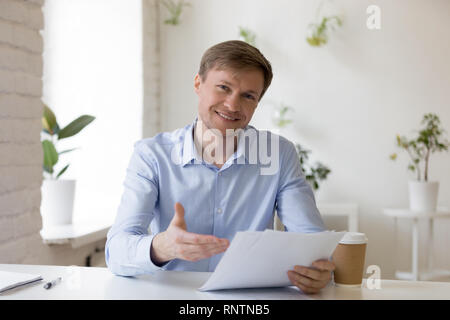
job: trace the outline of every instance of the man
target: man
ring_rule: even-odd
[[[317,208],[312,191],[301,171],[294,145],[282,137],[271,135],[271,157],[277,166],[275,171],[263,174],[264,164],[254,162],[255,148],[246,153],[245,136],[252,131],[258,136],[250,145],[264,146],[263,138],[268,136],[267,132],[261,132],[248,125],[260,101],[272,81],[271,65],[258,49],[241,41],[227,41],[209,48],[203,55],[199,71],[194,80],[194,89],[198,97],[198,118],[190,125],[170,133],[161,133],[154,137],[138,141],[130,161],[124,185],[124,190],[115,223],[108,233],[105,251],[107,265],[113,273],[126,276],[148,273],[158,269],[196,271],[213,271],[237,231],[263,231],[271,222],[275,208],[287,231],[300,232],[317,232],[326,230]],[[334,265],[330,260],[315,261],[312,266],[298,266],[287,272],[291,282],[305,293],[316,293],[330,281]],[[153,233],[148,234],[149,224]]]

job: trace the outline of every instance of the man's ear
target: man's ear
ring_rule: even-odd
[[[196,74],[196,75],[194,79],[194,89],[197,94],[199,91],[200,86],[201,82],[201,78],[199,74]]]

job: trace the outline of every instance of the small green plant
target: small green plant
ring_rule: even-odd
[[[74,120],[65,127],[61,129],[52,110],[45,104],[42,119],[42,127],[43,137],[42,143],[44,158],[43,168],[45,173],[48,174],[51,179],[57,179],[66,171],[69,166],[69,163],[61,169],[55,176],[54,167],[59,162],[59,156],[70,152],[77,149],[77,148],[70,149],[58,152],[55,146],[58,140],[65,139],[73,136],[80,132],[84,128],[96,118],[89,115],[83,115]]]
[[[256,46],[256,34],[250,30],[250,29],[239,26],[239,36],[247,43],[253,46]]]
[[[187,7],[192,5],[191,4],[182,0],[175,2],[171,0],[163,0],[162,3],[167,9],[169,11],[170,17],[163,22],[166,24],[175,25],[179,25],[180,21],[180,16],[183,10],[183,7]]]
[[[292,108],[283,104],[281,104],[281,106],[276,108],[274,117],[273,118],[274,125],[279,128],[283,128],[287,126],[288,124],[292,123],[292,119],[287,119],[287,116],[288,112],[293,110]]]
[[[311,151],[303,148],[300,144],[296,143],[295,145],[297,153],[299,157],[300,165],[302,170],[305,175],[306,180],[309,182],[314,191],[319,189],[319,181],[325,180],[331,172],[331,170],[320,162],[317,162],[313,165],[309,163],[309,155]]]
[[[320,162],[316,162],[315,164],[311,164],[309,160],[309,156],[311,151],[303,148],[300,143],[295,143],[296,152],[299,158],[300,164],[302,171],[305,175],[306,179],[314,191],[319,190],[319,182],[325,180],[331,172],[331,170]],[[273,121],[275,126],[280,129],[285,127],[292,123],[292,120],[288,118],[288,113],[294,109],[281,103],[280,107],[276,108],[276,112]]]
[[[311,23],[309,26],[310,36],[306,38],[307,42],[312,46],[319,47],[327,43],[329,36],[329,31],[336,29],[336,27],[342,25],[342,21],[340,17],[336,16],[330,16],[328,17],[323,17],[320,23]]]
[[[445,131],[440,125],[440,118],[435,114],[429,113],[424,115],[421,124],[425,126],[418,132],[418,136],[414,139],[408,140],[405,136],[396,135],[397,146],[407,152],[411,161],[408,166],[408,169],[417,173],[417,181],[428,181],[429,171],[429,161],[431,154],[437,152],[448,151],[449,142],[445,139],[442,136]],[[390,160],[396,160],[398,154],[394,153],[390,155]],[[424,162],[423,169],[423,174],[422,176],[421,163]]]

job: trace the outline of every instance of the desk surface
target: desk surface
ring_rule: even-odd
[[[106,268],[29,265],[0,264],[0,270],[7,271],[40,274],[44,279],[44,281],[8,291],[0,295],[0,300],[9,299],[26,299],[30,300],[39,299],[53,299],[57,300],[70,299],[118,299],[123,300],[127,299],[198,300],[205,299],[214,300],[218,299],[241,300],[250,299],[254,300],[263,299],[269,300],[316,299],[368,299],[372,300],[383,299],[450,299],[450,283],[446,282],[411,281],[393,280],[381,280],[381,289],[368,289],[364,283],[362,288],[347,288],[337,287],[332,284],[322,290],[320,294],[310,295],[302,294],[296,287],[253,289],[225,290],[206,292],[201,292],[197,290],[209,277],[211,273],[203,272],[193,272],[159,271],[154,274],[135,277],[122,277],[114,275]],[[61,275],[64,281],[49,290],[43,288],[45,281],[52,280]]]

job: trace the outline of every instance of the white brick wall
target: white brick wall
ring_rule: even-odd
[[[42,82],[43,62],[42,58],[43,42],[40,32],[44,25],[42,9],[43,0],[0,0],[0,263],[56,264],[61,265],[84,265],[85,257],[94,251],[95,247],[103,248],[105,241],[100,241],[75,250],[67,245],[48,246],[43,244],[39,232],[42,227],[42,221],[39,209],[41,200],[42,162],[43,157],[40,139],[42,105]]]
[[[153,136],[161,131],[161,118],[160,105],[161,101],[160,94],[160,31],[159,27],[160,23],[159,18],[159,0],[143,0],[142,4],[143,12],[143,82],[144,93],[143,98],[143,137],[149,137]]]

